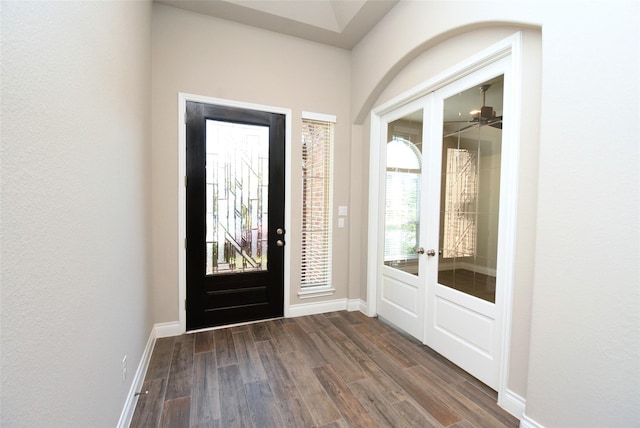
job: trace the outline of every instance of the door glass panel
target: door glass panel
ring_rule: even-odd
[[[388,124],[388,142],[386,146],[386,172],[384,252],[384,264],[411,274],[418,275],[418,257],[416,253],[420,228],[419,215],[422,170],[421,166],[423,109]]]
[[[206,120],[206,275],[262,271],[267,269],[268,196],[269,130],[268,126],[247,125],[213,120]]]
[[[502,130],[503,75],[448,98],[444,102],[444,123],[440,209],[440,219],[438,283],[458,290],[495,304],[495,292],[496,276]]]

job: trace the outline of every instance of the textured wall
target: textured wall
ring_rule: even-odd
[[[151,328],[148,282],[149,195],[150,2],[2,2],[1,55],[2,87],[1,288],[1,426],[81,427],[114,426],[117,422]],[[128,379],[122,382],[122,356],[128,355]]]
[[[586,2],[577,10],[569,4],[554,7],[548,26],[543,27],[543,88],[541,110],[540,160],[534,298],[527,414],[546,426],[600,427],[604,426],[637,427],[640,416],[640,169],[638,136],[640,132],[640,3],[635,2]],[[607,106],[602,114],[595,113],[594,106]],[[592,25],[595,21],[599,30],[594,33]]]

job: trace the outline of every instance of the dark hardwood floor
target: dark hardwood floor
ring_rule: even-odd
[[[377,320],[356,312],[340,312],[276,320],[156,340],[143,388],[149,393],[139,397],[131,425],[135,427],[352,427],[517,427],[519,421],[497,406],[495,392],[427,347]]]

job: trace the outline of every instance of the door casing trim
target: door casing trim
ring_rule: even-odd
[[[180,333],[186,333],[186,250],[185,246],[186,234],[186,190],[185,186],[186,168],[186,126],[185,122],[187,101],[192,101],[231,107],[281,114],[285,115],[285,195],[291,195],[291,146],[292,124],[292,109],[218,98],[179,92],[178,97],[178,175],[177,179],[178,191],[178,234],[177,238],[178,252],[178,316]],[[290,246],[284,246],[284,317],[289,316],[290,308]],[[285,217],[284,226],[285,230],[291,230],[291,201],[289,197],[285,197]]]
[[[506,193],[510,205],[507,218],[499,220],[507,222],[508,235],[503,243],[510,251],[502,273],[507,279],[503,292],[502,325],[498,335],[501,342],[500,363],[500,376],[498,394],[498,404],[506,408],[505,401],[511,392],[508,387],[510,358],[516,234],[520,140],[520,115],[522,75],[521,65],[522,59],[522,32],[517,32],[512,35],[483,50],[428,80],[373,109],[370,118],[369,198],[368,211],[368,237],[382,236],[384,226],[380,220],[383,209],[380,192],[383,175],[381,168],[382,151],[382,120],[384,116],[453,82],[488,65],[511,56],[509,73],[512,99],[505,102],[505,108],[509,108],[512,116],[507,137],[514,145],[507,161],[513,164],[506,172],[510,179],[510,187]],[[378,248],[378,240],[374,239],[369,245],[367,257],[367,316],[377,316],[377,292],[380,281],[381,252]],[[513,414],[520,419],[522,414]],[[511,411],[512,406],[506,409]]]

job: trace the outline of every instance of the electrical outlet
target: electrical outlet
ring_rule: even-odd
[[[122,381],[124,382],[126,381],[127,373],[127,355],[125,355],[122,361]]]

